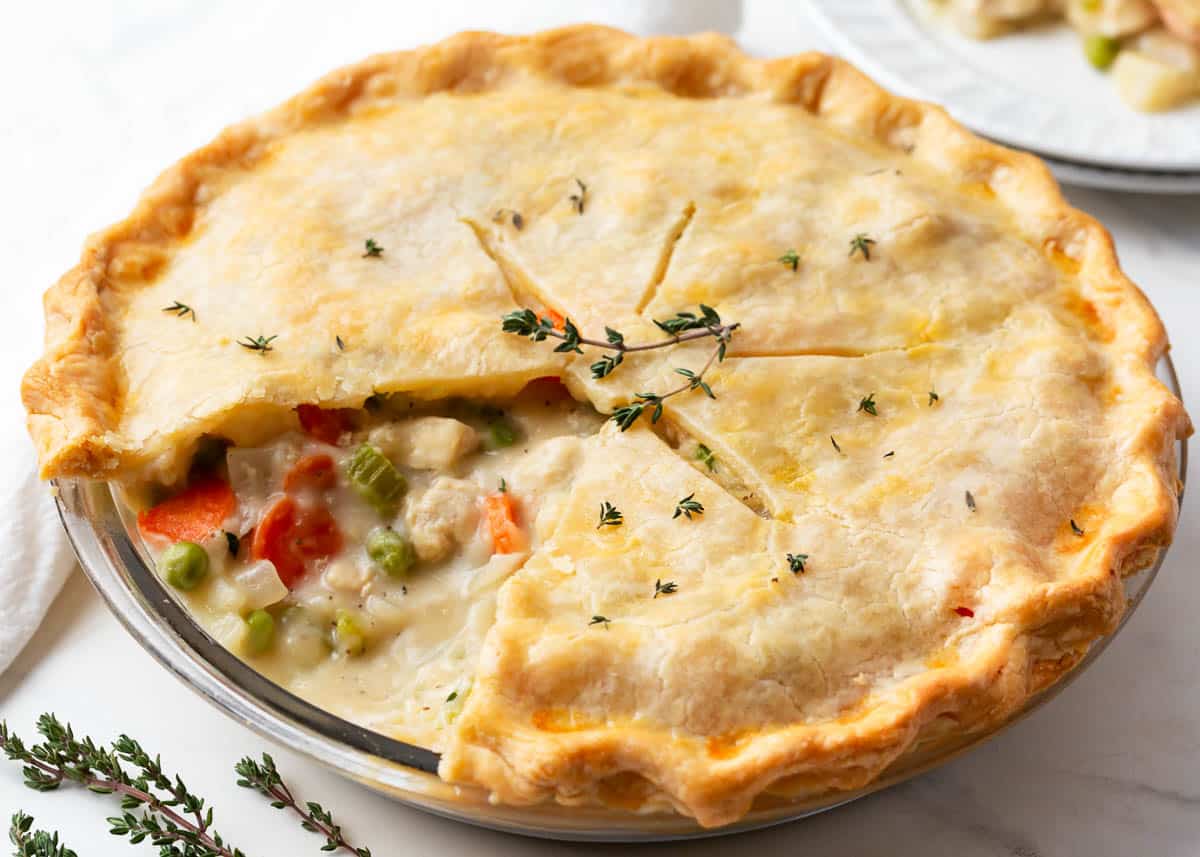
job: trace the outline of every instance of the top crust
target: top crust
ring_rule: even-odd
[[[651,432],[603,433],[595,472],[578,476],[572,503],[546,547],[506,584],[472,691],[442,763],[445,779],[484,786],[506,801],[597,801],[644,808],[666,803],[710,826],[735,821],[762,792],[791,795],[860,786],[950,720],[963,732],[998,723],[1076,663],[1091,642],[1114,627],[1125,605],[1119,576],[1144,568],[1173,536],[1177,511],[1174,441],[1192,430],[1183,406],[1153,376],[1168,341],[1153,308],[1119,269],[1110,236],[1096,221],[1067,205],[1041,161],[977,139],[936,107],[889,95],[842,61],[817,54],[759,62],[717,35],[646,39],[584,25],[520,38],[469,32],[417,51],[383,55],[334,73],[274,111],[234,127],[160,176],[128,219],[88,240],[81,262],[46,293],[46,353],[26,374],[22,392],[43,478],[173,478],[205,432],[248,444],[292,424],[294,405],[358,406],[375,391],[505,396],[539,375],[564,375],[574,392],[607,411],[670,374],[672,364],[648,359],[596,383],[580,361],[499,333],[502,312],[534,300],[567,311],[585,330],[612,321],[644,334],[650,318],[706,301],[743,326],[719,378],[720,403],[681,397],[669,421],[710,445],[750,485],[765,522],[731,499],[724,534],[693,528],[721,562],[680,568],[701,606],[677,596],[657,613],[577,642],[583,600],[610,585],[586,520],[612,467],[651,519],[660,502],[645,472],[683,481],[691,471]],[[680,654],[728,600],[727,581],[761,570],[858,520],[871,524],[855,551],[950,557],[956,593],[969,573],[997,583],[968,631],[955,619],[919,622],[950,604],[917,579],[907,600],[817,667],[826,707],[805,707],[771,694],[734,712],[709,709],[754,669],[731,640],[725,669],[712,658],[687,663],[684,713],[628,702],[660,680],[635,653],[649,644]],[[904,436],[920,395],[942,380],[1010,405],[1028,394],[1041,445],[1012,450],[1013,475],[984,460],[977,471],[1002,482],[972,520],[1003,563],[930,526],[902,501],[915,488],[859,472],[855,448]],[[804,267],[786,282],[763,235],[822,190],[820,219],[879,230],[876,261],[848,268],[843,248],[800,248]],[[684,162],[670,170],[626,152],[620,165],[603,164],[604,146],[677,117],[703,165],[732,159],[730,186],[710,186]],[[753,627],[815,615],[813,603],[880,595],[830,578],[815,570],[787,591],[745,583]],[[564,216],[558,187],[502,150],[507,140],[555,166],[554,183],[574,175],[563,151],[592,156],[577,169],[613,170],[596,184],[594,218]],[[842,433],[856,397],[878,388],[881,413],[833,464],[812,458],[796,432]],[[368,181],[348,183],[340,140],[348,135],[365,161],[392,142],[400,115],[426,159],[412,168],[381,157]],[[981,450],[1003,442],[1002,426],[949,410],[924,430]],[[875,672],[852,670],[887,646],[883,630],[919,641]],[[394,228],[384,258],[362,266],[355,248],[377,228]],[[823,389],[825,363],[855,357],[852,390]],[[628,551],[618,579],[640,581],[658,557],[644,546]],[[518,234],[489,215],[520,198],[528,225]],[[304,205],[324,176],[318,207],[335,207],[347,222],[342,233]],[[237,347],[238,337],[280,334],[278,351],[262,356]],[[760,160],[778,173],[777,184],[735,185]],[[768,148],[771,133],[805,135],[810,151]],[[197,324],[160,315],[177,298],[196,307]],[[257,261],[249,274],[213,250],[231,245]],[[629,694],[607,696],[589,671],[604,668]],[[503,195],[461,169],[504,171]],[[746,153],[704,145],[759,135]],[[166,320],[176,325],[167,344],[146,335]],[[913,268],[891,266],[887,248],[903,248]],[[1063,532],[1064,518],[1083,522],[1086,540]],[[768,407],[771,426],[737,421]],[[562,121],[521,124],[540,109]],[[596,131],[616,114],[629,126]],[[594,119],[567,114],[577,100]],[[697,362],[689,345],[671,358]],[[1045,486],[1022,482],[1048,469]],[[803,696],[805,675],[786,688]],[[677,529],[645,541],[662,546]],[[349,347],[334,354],[335,331]]]

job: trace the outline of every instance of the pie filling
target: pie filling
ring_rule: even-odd
[[[200,446],[185,485],[170,491],[148,483],[129,490],[140,529],[165,582],[177,590],[202,624],[217,640],[289,690],[339,715],[423,746],[440,748],[439,731],[454,719],[467,694],[482,638],[493,621],[496,591],[551,529],[586,442],[605,418],[572,398],[556,378],[534,381],[516,399],[502,403],[475,401],[418,402],[401,395],[372,397],[364,411],[298,408],[302,431],[287,432],[257,447],[228,446],[212,438]]]
[[[1173,109],[1200,97],[1200,5],[1193,0],[934,0],[933,5],[948,12],[957,28],[975,38],[990,38],[1017,29],[1039,25],[1053,18],[1064,17],[1080,35],[1082,57],[1099,71],[1110,71],[1120,97],[1134,109],[1150,112]]]

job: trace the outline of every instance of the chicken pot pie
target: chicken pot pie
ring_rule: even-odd
[[[1062,17],[1080,34],[1082,54],[1097,69],[1111,72],[1120,97],[1133,108],[1149,112],[1168,110],[1200,98],[1200,0],[932,0],[935,8],[944,9],[961,31],[975,38],[990,38],[1021,28],[1038,25]]]
[[[644,40],[594,26],[516,38],[475,32],[338,71],[276,110],[233,128],[162,175],[128,219],[90,239],[80,263],[46,294],[47,351],[25,377],[23,394],[44,477],[107,480],[121,487],[163,574],[216,637],[289,688],[341,715],[441,752],[440,776],[511,802],[600,803],[636,811],[674,809],[709,827],[737,820],[758,795],[793,796],[860,787],[921,742],[991,729],[1070,669],[1123,612],[1122,577],[1146,567],[1171,539],[1177,517],[1175,442],[1191,430],[1183,406],[1153,376],[1168,343],[1152,307],[1120,270],[1105,229],[1065,203],[1041,162],[972,137],[938,108],[888,95],[842,61],[816,54],[758,62],[718,36]]]

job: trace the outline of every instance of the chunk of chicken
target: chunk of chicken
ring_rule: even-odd
[[[479,445],[479,436],[472,427],[458,420],[442,417],[420,417],[409,420],[378,426],[369,432],[369,442],[377,446],[395,463],[415,469],[441,470],[449,467],[464,456],[474,451]]]
[[[427,562],[436,562],[449,556],[456,546],[470,539],[477,528],[479,487],[470,482],[450,477],[437,477],[425,491],[417,496],[410,496],[405,509],[405,521],[418,558]]]

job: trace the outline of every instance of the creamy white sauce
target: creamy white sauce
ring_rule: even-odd
[[[468,691],[483,637],[493,622],[497,589],[524,561],[528,553],[496,553],[481,510],[484,497],[505,488],[516,504],[520,526],[533,549],[550,530],[586,443],[603,418],[572,400],[550,401],[528,394],[498,411],[495,407],[448,403],[439,408],[392,398],[383,409],[354,418],[361,424],[333,446],[299,433],[286,434],[257,449],[230,448],[226,455],[228,478],[237,498],[237,510],[223,525],[242,539],[237,558],[229,554],[227,537],[220,530],[203,544],[210,557],[209,575],[197,589],[181,595],[212,635],[273,680],[311,702],[363,725],[437,750],[440,730],[455,718]],[[325,505],[335,518],[344,543],[334,556],[308,561],[305,575],[288,590],[279,580],[271,563],[251,558],[253,535],[262,515],[283,493],[284,477],[297,460],[316,453],[332,456],[338,483],[328,490],[291,492],[299,505]],[[409,484],[395,515],[385,518],[355,492],[345,476],[344,463],[363,441],[382,449]],[[385,525],[411,539],[420,557],[403,580],[390,577],[371,560],[364,547],[369,532]],[[250,654],[245,616],[260,607],[275,616],[275,639],[267,652]],[[351,615],[366,639],[360,654],[340,650],[335,629],[338,615]],[[517,429],[514,444],[498,448],[489,442],[489,424],[499,417]],[[170,542],[150,538],[152,550],[162,551]]]

